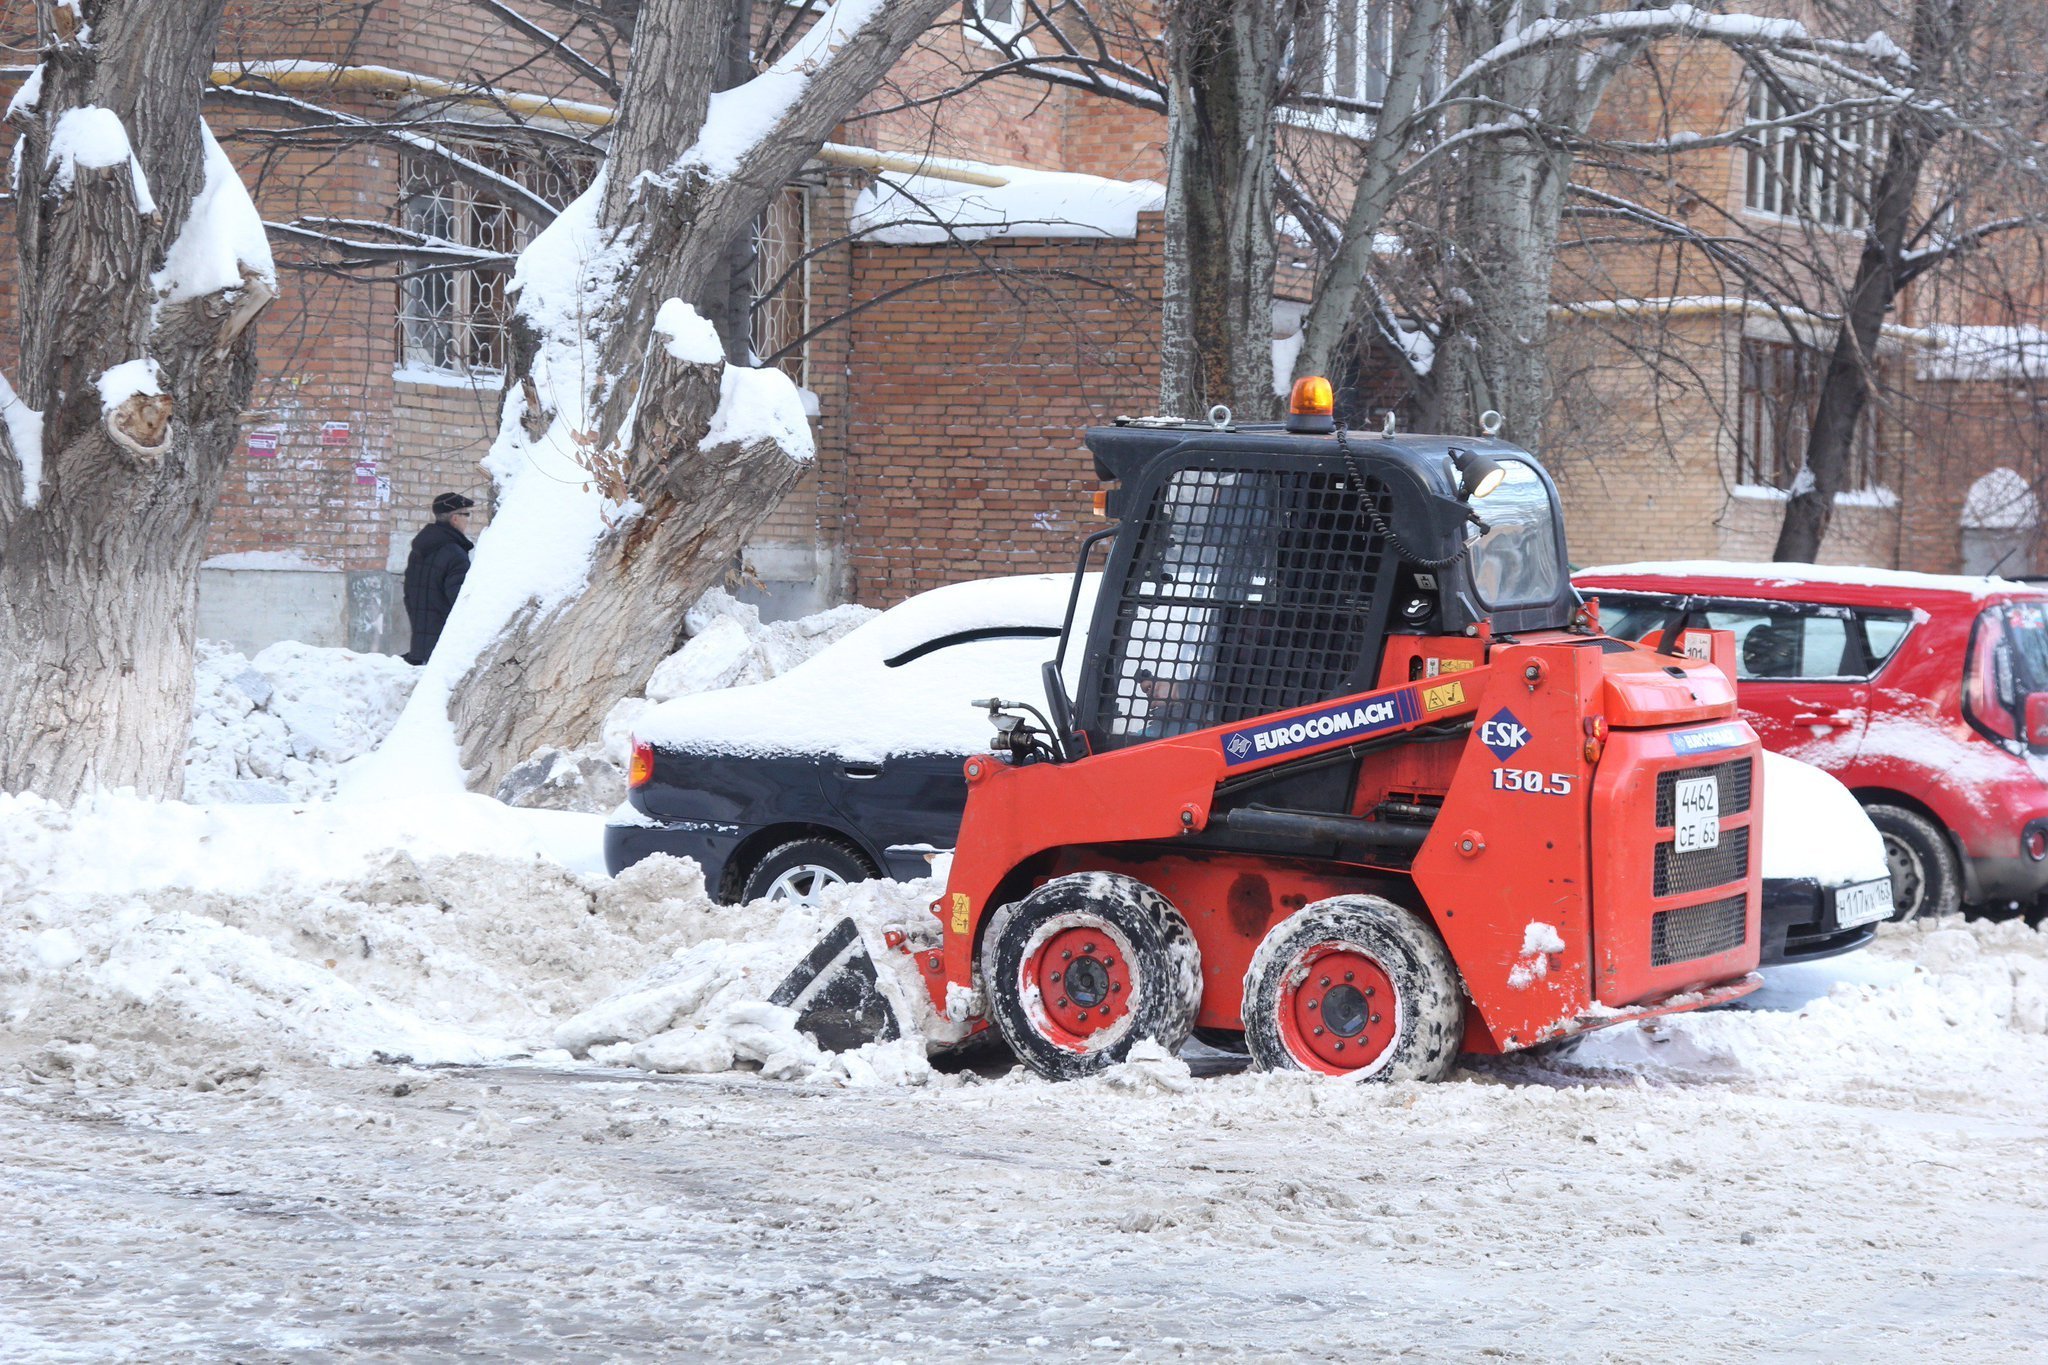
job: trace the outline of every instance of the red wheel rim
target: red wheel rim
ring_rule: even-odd
[[[1022,964],[1022,980],[1028,994],[1035,987],[1039,997],[1038,1008],[1031,1012],[1044,1035],[1055,1044],[1072,1052],[1088,1052],[1096,1035],[1113,1027],[1129,1013],[1133,981],[1128,955],[1120,941],[1099,926],[1060,927],[1044,939]]]
[[[1334,1075],[1350,1074],[1370,1068],[1383,1059],[1398,1037],[1401,1024],[1397,997],[1390,978],[1376,960],[1351,945],[1327,942],[1304,951],[1285,974],[1277,1003],[1280,1033],[1290,1053],[1304,1068]]]

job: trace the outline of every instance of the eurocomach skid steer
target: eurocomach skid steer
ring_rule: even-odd
[[[1459,1054],[1513,1051],[1610,1023],[1735,999],[1758,985],[1760,746],[1735,709],[1732,636],[1704,630],[1645,644],[1607,638],[1570,586],[1554,486],[1531,455],[1493,439],[1367,436],[1334,428],[1326,381],[1299,384],[1284,425],[1142,419],[1087,432],[1115,524],[1082,549],[1082,568],[1103,539],[1109,549],[1072,696],[1058,660],[1047,666],[1047,710],[992,699],[996,751],[965,762],[969,798],[932,945],[906,944],[937,1009],[978,1030],[993,1025],[1024,1062],[1049,1077],[1078,1077],[1118,1061],[1143,1037],[1175,1049],[1193,1032],[1241,1035],[1255,1065],[1378,1078],[1439,1078]],[[841,1040],[895,1033],[895,1020],[871,990],[875,971],[848,922],[786,982],[777,1000],[834,1021]]]

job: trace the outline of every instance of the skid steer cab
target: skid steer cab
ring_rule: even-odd
[[[1619,1021],[1731,1001],[1759,984],[1759,741],[1735,710],[1732,636],[1704,630],[1645,644],[1607,638],[1571,588],[1554,485],[1532,455],[1492,438],[1347,434],[1330,422],[1327,384],[1304,380],[1285,424],[1140,420],[1086,432],[1114,523],[1082,550],[1082,570],[1107,545],[1093,619],[1068,622],[1043,709],[994,699],[995,748],[965,763],[969,800],[932,942],[908,946],[936,1009],[972,1030],[995,1027],[1021,1059],[1047,1077],[1078,1077],[1119,1062],[1141,1038],[1175,1049],[1193,1033],[1247,1050],[1255,1065],[1375,1079],[1440,1078],[1461,1052],[1506,1053]]]

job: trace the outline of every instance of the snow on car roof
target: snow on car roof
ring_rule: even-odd
[[[650,709],[635,726],[635,737],[668,749],[751,756],[825,754],[855,763],[908,754],[971,754],[987,751],[992,732],[985,715],[968,704],[993,694],[1044,708],[1040,669],[1058,647],[1052,635],[966,640],[891,666],[887,662],[938,639],[1012,627],[1058,630],[1074,584],[1070,574],[1044,574],[975,581],[932,590],[891,608],[788,672],[760,684],[675,698]],[[1085,625],[1100,575],[1086,577],[1078,620]],[[1077,648],[1069,652],[1069,666],[1079,663]]]
[[[2033,593],[2041,590],[2033,585],[1992,576],[1946,575],[1853,566],[1819,565],[1801,563],[1694,560],[1690,561],[1651,561],[1586,567],[1575,572],[1574,579],[1646,576],[1663,576],[1754,581],[1770,587],[1794,587],[1806,584],[1881,587],[1965,594],[1977,599],[2008,592]]]

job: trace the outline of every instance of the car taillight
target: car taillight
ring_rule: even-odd
[[[650,743],[636,739],[632,746],[628,779],[629,787],[638,788],[651,781],[654,770],[654,751]]]
[[[2037,821],[2028,826],[2023,833],[2023,849],[2029,859],[2038,862],[2048,859],[2048,827]]]

